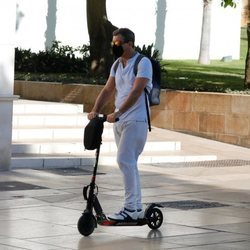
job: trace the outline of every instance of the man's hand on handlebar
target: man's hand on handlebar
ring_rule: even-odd
[[[107,120],[109,123],[113,123],[118,121],[119,119],[118,113],[116,112],[114,112],[108,115],[107,116]]]
[[[87,116],[89,120],[90,120],[98,116],[99,114],[99,113],[92,111],[91,111]]]
[[[105,120],[110,123],[113,123],[119,121],[119,117],[120,113],[118,112],[114,112],[110,114],[106,116],[105,115],[106,119]],[[99,116],[99,113],[92,111],[87,115],[87,116],[89,120],[90,120],[94,118]]]

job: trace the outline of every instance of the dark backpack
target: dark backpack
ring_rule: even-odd
[[[92,119],[91,119],[84,129],[84,145],[85,149],[89,150],[93,150],[99,148],[102,142],[102,136],[104,125],[104,121],[102,118],[96,117]]]
[[[153,58],[149,58],[150,62],[151,60],[152,70],[152,74],[153,72],[152,79],[152,84],[153,84],[152,88],[149,93],[147,89],[144,89],[148,96],[150,106],[159,105],[160,103],[161,82],[161,70],[160,63],[154,59]],[[147,56],[140,54],[136,59],[135,63],[134,64],[134,73],[136,77],[137,73],[138,65],[142,58]],[[119,60],[118,59],[114,67],[115,74],[119,64]]]
[[[145,88],[145,92],[148,94],[149,102],[150,106],[159,105],[160,103],[160,99],[161,81],[161,72],[160,63],[154,59],[153,58],[149,58],[150,61],[152,66],[152,88],[149,93]],[[145,57],[144,55],[140,54],[137,58],[134,65],[134,74],[137,75],[137,71],[138,65],[140,61],[143,57]]]

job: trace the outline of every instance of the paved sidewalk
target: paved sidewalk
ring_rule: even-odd
[[[90,182],[90,172],[92,167],[68,170],[56,169],[51,170],[17,169],[7,172],[0,172],[0,250],[29,249],[35,250],[78,249],[115,249],[136,249],[168,249],[207,250],[250,249],[250,149],[240,147],[173,132],[165,131],[170,136],[181,141],[183,150],[188,148],[199,154],[217,155],[217,160],[209,161],[178,163],[164,163],[152,165],[140,165],[143,197],[144,203],[157,202],[161,203],[165,206],[162,210],[164,217],[164,224],[156,231],[150,230],[148,226],[138,227],[98,227],[90,237],[84,237],[79,234],[76,225],[85,205],[82,195],[82,187]],[[97,181],[99,192],[98,196],[106,213],[116,212],[122,205],[123,198],[122,181],[119,171],[116,166],[100,166]]]

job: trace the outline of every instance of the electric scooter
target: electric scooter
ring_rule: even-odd
[[[95,156],[96,156],[92,177],[90,184],[83,188],[83,196],[86,201],[86,207],[78,221],[77,225],[79,233],[84,236],[88,236],[92,234],[97,226],[97,225],[106,226],[139,226],[148,225],[152,229],[158,229],[162,225],[163,219],[163,214],[159,208],[162,207],[160,204],[153,203],[148,205],[146,209],[144,214],[144,218],[135,220],[130,219],[125,221],[113,220],[109,219],[105,214],[97,197],[98,193],[98,187],[96,183],[97,170],[101,143],[101,138],[95,138],[99,143],[90,149],[96,148]],[[84,132],[84,136],[88,137],[90,134],[95,135],[99,133],[100,137],[101,137],[103,130],[103,124],[106,120],[106,116],[102,117],[97,117],[91,120],[89,124],[94,123],[94,126],[89,126],[91,127],[89,131],[87,131],[87,125]],[[84,142],[85,148],[87,143],[84,138]],[[98,129],[97,133],[95,133],[95,129]],[[93,211],[96,211],[94,216]],[[97,126],[100,128],[94,128]],[[97,119],[94,121],[92,120]]]

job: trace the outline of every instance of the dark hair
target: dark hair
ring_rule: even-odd
[[[123,39],[123,42],[127,42],[132,41],[134,45],[135,40],[135,36],[133,32],[130,29],[126,28],[120,28],[118,29],[113,32],[113,36],[121,35]]]

